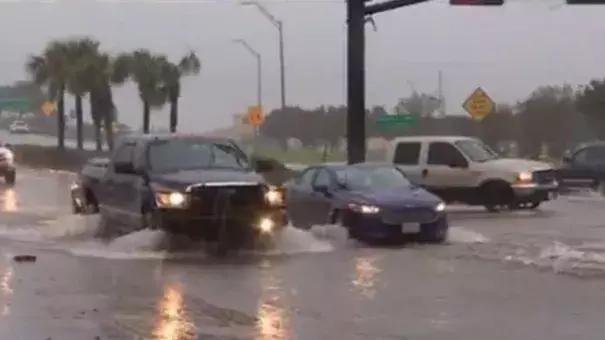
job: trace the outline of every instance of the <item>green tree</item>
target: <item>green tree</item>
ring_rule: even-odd
[[[201,64],[199,59],[195,53],[192,51],[186,55],[176,64],[166,60],[162,60],[162,73],[163,89],[170,104],[170,110],[169,129],[171,133],[176,132],[178,121],[178,102],[180,97],[181,85],[181,78],[185,76],[198,75],[201,69]]]
[[[601,139],[605,139],[605,79],[593,79],[586,85],[581,88],[578,92],[576,100],[576,109],[585,116],[595,135]]]
[[[149,50],[144,49],[140,49],[128,54],[120,55],[117,59],[120,65],[123,65],[128,71],[129,78],[136,83],[141,101],[143,105],[143,133],[149,133],[150,127],[150,116],[152,108],[160,108],[166,103],[166,93],[163,87],[163,67],[166,63],[167,58],[165,56],[152,54]]]
[[[60,150],[65,148],[65,110],[64,99],[68,78],[69,71],[68,58],[68,47],[63,41],[52,41],[46,47],[40,55],[33,55],[29,57],[26,66],[26,70],[34,82],[39,85],[47,87],[49,98],[57,101],[57,146]]]

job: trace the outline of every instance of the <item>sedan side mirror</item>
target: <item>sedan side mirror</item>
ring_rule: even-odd
[[[123,174],[136,174],[136,171],[134,165],[130,162],[115,162],[114,165],[114,170],[116,173]]]
[[[265,160],[260,159],[256,161],[254,165],[255,171],[261,173],[265,173],[273,171],[275,169],[271,161]]]
[[[328,186],[324,185],[317,185],[313,187],[314,191],[320,193],[324,194],[326,196],[330,196],[331,194],[329,189]]]

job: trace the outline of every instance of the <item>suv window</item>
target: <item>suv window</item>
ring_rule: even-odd
[[[332,183],[332,178],[330,172],[326,169],[321,169],[316,177],[314,182],[314,186],[321,186],[330,187]]]
[[[119,149],[118,149],[114,155],[113,160],[115,162],[132,162],[133,160],[133,156],[135,145],[131,143],[130,143],[122,145]]]
[[[582,165],[605,165],[605,148],[601,147],[589,147],[579,151],[575,154],[573,159],[575,164]]]
[[[443,142],[434,142],[430,144],[429,148],[427,164],[432,165],[450,165],[453,163],[459,164],[462,163],[466,163],[466,159],[463,157],[458,149],[449,143]]]
[[[317,171],[317,169],[313,168],[309,169],[308,169],[301,174],[295,181],[296,185],[302,187],[307,188],[311,188],[314,177]]]
[[[393,163],[403,165],[416,165],[419,163],[419,159],[421,147],[421,143],[417,142],[402,142],[397,144],[394,155],[393,159]]]

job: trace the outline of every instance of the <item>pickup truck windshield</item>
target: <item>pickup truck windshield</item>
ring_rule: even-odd
[[[496,152],[483,143],[477,140],[461,140],[454,143],[471,161],[476,162],[484,162],[490,160],[496,159],[500,157]]]
[[[174,139],[170,140],[162,140],[151,143],[149,147],[149,164],[153,172],[168,172],[180,170],[184,170],[214,168],[231,168],[248,169],[250,166],[243,152],[231,144],[202,139]]]
[[[380,189],[394,187],[411,186],[411,183],[401,172],[394,168],[390,167],[382,167],[354,168],[341,169],[337,171],[337,177],[340,185],[349,190]]]

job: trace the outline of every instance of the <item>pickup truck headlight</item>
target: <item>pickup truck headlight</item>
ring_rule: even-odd
[[[441,212],[445,211],[446,205],[445,203],[441,202],[435,206],[435,211],[440,212]]]
[[[533,179],[533,174],[530,172],[520,172],[518,173],[517,174],[517,182],[531,182]]]
[[[12,152],[8,151],[5,154],[5,158],[7,162],[7,163],[12,164],[14,160],[14,154]]]
[[[188,198],[185,194],[178,192],[156,192],[155,197],[157,206],[161,208],[183,208],[187,206],[188,202]]]
[[[352,210],[359,213],[366,214],[376,214],[380,212],[380,208],[377,206],[369,204],[366,204],[354,203],[353,202],[348,204],[348,207]]]
[[[269,189],[265,194],[265,199],[270,205],[275,206],[280,206],[284,204],[284,197],[283,192],[276,188],[269,188]]]

